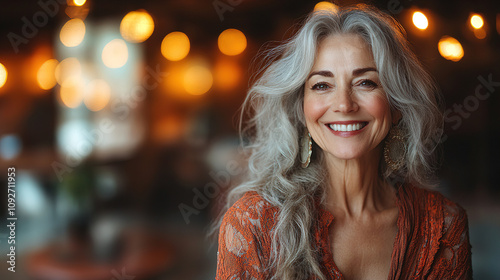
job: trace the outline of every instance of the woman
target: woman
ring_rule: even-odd
[[[402,29],[395,20],[370,6],[359,5],[334,12],[318,12],[311,14],[297,34],[285,44],[271,52],[271,61],[250,90],[244,105],[254,113],[247,130],[255,133],[250,139],[248,175],[247,180],[229,192],[226,212],[220,224],[217,279],[470,279],[472,274],[467,219],[464,209],[429,188],[433,185],[431,178],[434,160],[433,153],[441,132],[442,120],[436,87],[409,48]]]

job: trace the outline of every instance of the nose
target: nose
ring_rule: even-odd
[[[346,86],[343,86],[338,88],[338,90],[332,95],[334,96],[333,101],[332,108],[334,112],[347,113],[353,112],[357,111],[359,107],[357,103],[353,98],[352,92],[350,87]]]

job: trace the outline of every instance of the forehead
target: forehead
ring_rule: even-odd
[[[330,35],[324,38],[319,42],[316,55],[313,69],[317,67],[331,65],[329,66],[346,65],[344,64],[359,66],[375,66],[372,52],[370,47],[361,36],[353,34],[339,34],[337,35]]]

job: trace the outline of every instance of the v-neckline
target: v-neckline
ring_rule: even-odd
[[[400,184],[395,185],[396,197],[396,205],[398,208],[398,216],[396,221],[397,231],[395,239],[394,238],[393,249],[391,255],[391,262],[388,275],[387,280],[393,280],[397,274],[398,270],[400,270],[401,266],[400,262],[395,260],[396,257],[401,249],[400,243],[403,234],[402,230],[403,230],[404,215],[402,199],[400,189],[403,186]],[[320,206],[321,216],[322,223],[326,218],[325,224],[322,226],[322,230],[327,232],[320,232],[321,237],[324,238],[326,237],[326,242],[324,250],[326,250],[327,258],[326,263],[328,268],[330,263],[332,267],[328,269],[329,274],[332,270],[336,272],[340,278],[340,279],[345,280],[344,276],[334,261],[333,256],[332,248],[329,236],[329,228],[331,224],[335,218],[332,213],[327,210],[322,206]],[[399,267],[395,267],[395,266],[399,264]]]

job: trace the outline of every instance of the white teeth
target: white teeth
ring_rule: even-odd
[[[346,125],[342,124],[330,124],[329,126],[332,130],[337,131],[341,131],[346,132],[351,131],[355,131],[359,130],[365,126],[361,123],[355,123],[357,124],[352,124]]]

